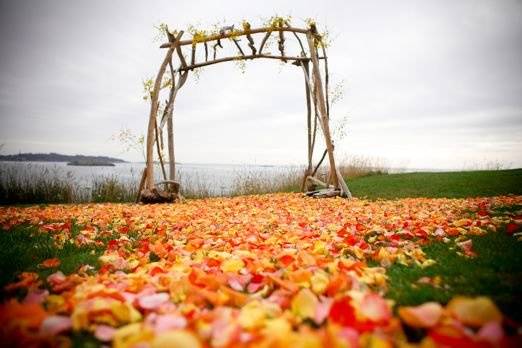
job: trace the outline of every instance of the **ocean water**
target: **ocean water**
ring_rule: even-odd
[[[294,173],[300,176],[304,169],[304,166],[289,165],[285,166],[257,165],[211,164],[176,164],[176,180],[187,186],[207,189],[212,195],[225,195],[231,192],[236,181],[240,178],[253,178],[268,179],[277,175]],[[0,161],[0,172],[13,174],[24,178],[45,175],[74,181],[81,188],[89,189],[96,178],[115,177],[121,182],[138,184],[146,164],[133,162],[125,163],[118,163],[113,166],[69,166],[64,162],[16,162]],[[159,164],[155,166],[155,176],[158,181],[163,179]],[[168,176],[168,166],[166,170]]]
[[[176,164],[176,181],[180,182],[181,186],[193,188],[200,192],[205,191],[212,195],[226,195],[232,192],[236,183],[248,180],[257,180],[264,181],[283,176],[294,175],[301,179],[304,172],[305,166],[293,165],[248,165],[226,164]],[[138,185],[141,178],[142,172],[145,167],[145,163],[141,162],[118,163],[113,166],[69,166],[64,162],[16,162],[0,161],[0,180],[12,174],[24,178],[29,178],[43,175],[66,179],[74,182],[79,188],[87,190],[92,186],[94,180],[106,177],[116,178],[120,182]],[[388,173],[439,171],[444,170],[415,168],[390,168]],[[157,163],[154,171],[157,182],[162,180],[161,168]]]

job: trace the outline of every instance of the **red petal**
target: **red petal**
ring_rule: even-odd
[[[511,235],[518,231],[519,227],[519,225],[515,223],[511,222],[506,225],[506,232]]]
[[[294,257],[293,257],[290,255],[283,255],[279,260],[285,267],[289,265],[294,261]]]
[[[355,310],[351,304],[351,298],[348,296],[346,296],[334,301],[330,309],[329,315],[329,319],[334,322],[343,326],[353,326],[357,322],[355,314]]]

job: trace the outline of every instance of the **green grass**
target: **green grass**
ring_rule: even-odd
[[[448,243],[436,242],[429,244],[423,248],[428,257],[433,259],[438,263],[424,269],[417,266],[392,265],[387,272],[390,287],[387,296],[401,305],[416,305],[429,301],[434,301],[446,303],[455,295],[477,296],[482,295],[491,297],[505,314],[518,321],[522,321],[522,242],[518,242],[514,237],[508,235],[503,231],[489,233],[483,236],[472,236],[473,248],[478,255],[472,259],[459,255],[453,241]],[[429,285],[417,284],[417,280],[423,276],[431,277],[440,276],[442,280],[440,288]]]
[[[76,271],[82,265],[87,264],[97,268],[98,264],[98,258],[102,253],[103,249],[91,247],[78,247],[71,243],[66,242],[62,248],[58,248],[49,234],[45,233],[39,233],[35,227],[31,226],[19,226],[7,231],[0,231],[0,247],[2,251],[0,254],[0,297],[3,297],[3,289],[5,285],[16,280],[18,275],[24,271],[28,271],[37,272],[43,280],[53,272],[60,270],[65,274],[69,274]],[[61,264],[59,267],[51,269],[44,269],[37,267],[43,260],[54,257],[60,258]],[[73,226],[73,236],[78,230],[78,226]]]
[[[522,194],[522,168],[512,170],[478,171],[472,171],[437,173],[415,173],[366,176],[348,180],[348,186],[355,197],[364,197],[372,199],[381,198],[387,199],[413,197],[437,197],[458,198],[482,196],[490,196],[510,194]]]

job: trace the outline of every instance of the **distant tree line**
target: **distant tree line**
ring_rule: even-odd
[[[104,156],[96,156],[74,155],[67,155],[55,153],[18,153],[20,154],[6,155],[0,155],[0,161],[23,161],[46,162],[78,162],[83,163],[87,162],[118,163],[122,163],[127,162],[121,159]]]

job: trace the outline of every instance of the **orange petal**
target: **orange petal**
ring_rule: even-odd
[[[442,314],[442,309],[441,305],[435,302],[428,302],[419,306],[413,307],[401,307],[398,312],[401,319],[407,324],[412,327],[417,328],[428,328],[432,327],[437,324]]]
[[[58,267],[61,263],[61,261],[57,258],[51,258],[44,260],[40,265],[40,267],[47,268],[53,268]]]
[[[32,303],[24,303],[22,304],[15,300],[11,300],[4,304],[0,305],[0,323],[6,324],[7,322],[12,327],[22,327],[34,329],[39,328],[42,321],[46,318],[47,314],[40,304]]]

